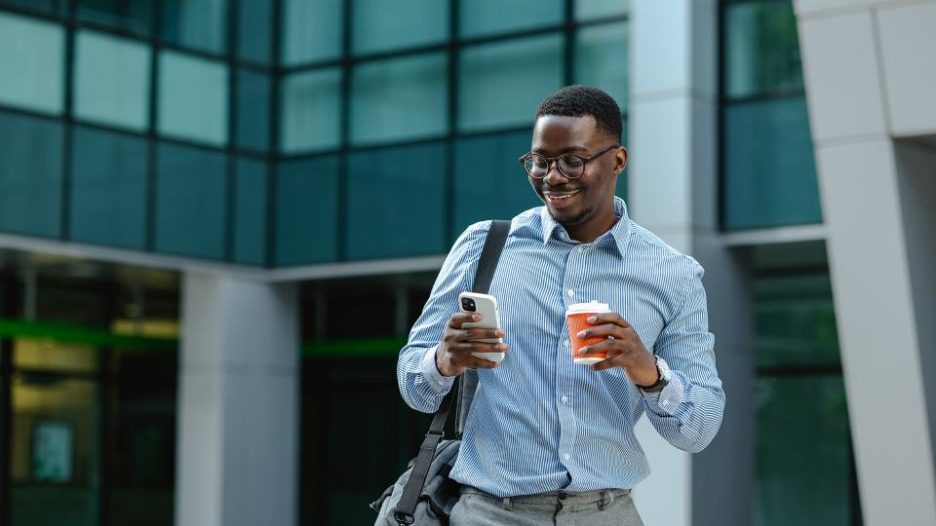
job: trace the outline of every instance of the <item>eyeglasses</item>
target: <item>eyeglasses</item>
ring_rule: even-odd
[[[519,161],[529,176],[538,179],[542,179],[548,174],[551,163],[555,162],[558,170],[560,174],[567,178],[573,179],[581,177],[584,172],[586,163],[602,155],[607,152],[620,147],[619,145],[612,145],[589,157],[583,157],[578,155],[566,153],[556,157],[546,157],[537,153],[530,152],[519,158]]]

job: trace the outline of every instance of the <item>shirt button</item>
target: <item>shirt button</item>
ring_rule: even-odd
[[[573,289],[569,289],[567,292],[568,296],[570,297],[574,297],[575,293]]]
[[[568,401],[568,397],[564,395],[561,398],[561,402],[563,403],[567,403]]]
[[[569,340],[563,340],[563,345],[566,347],[570,346],[569,345]]]
[[[566,461],[570,460],[571,456],[570,454],[564,454],[564,458]]]
[[[580,253],[584,253],[585,249],[585,248],[580,246],[579,248],[578,246],[578,252]]]

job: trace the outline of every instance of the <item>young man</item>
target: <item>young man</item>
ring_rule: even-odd
[[[451,525],[643,524],[630,498],[630,489],[647,476],[650,468],[634,433],[634,425],[645,412],[658,433],[676,447],[689,452],[702,451],[716,435],[723,414],[724,395],[715,366],[713,334],[709,333],[701,266],[629,219],[625,203],[614,195],[616,182],[627,162],[627,150],[620,144],[622,127],[619,107],[609,95],[595,88],[574,85],[555,92],[538,106],[530,152],[520,158],[532,187],[545,205],[513,217],[510,232],[489,292],[498,299],[502,330],[462,329],[462,323],[478,319],[458,311],[457,294],[470,289],[490,221],[473,224],[458,238],[441,270],[430,297],[398,360],[398,379],[403,399],[416,410],[434,412],[458,375],[470,368],[478,368],[479,384],[467,421],[459,456],[451,477],[465,486],[451,517]],[[590,367],[572,363],[565,314],[568,305],[593,300],[608,304],[612,312],[591,317],[582,337],[603,337],[587,350],[608,355]],[[476,352],[505,352],[500,364],[474,356]],[[503,338],[503,344],[477,342],[485,338]]]

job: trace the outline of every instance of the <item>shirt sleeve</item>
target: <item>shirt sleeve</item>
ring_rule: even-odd
[[[422,312],[410,331],[407,344],[401,349],[397,365],[397,379],[402,398],[413,409],[428,413],[435,412],[454,382],[454,377],[443,377],[436,367],[435,353],[451,315],[458,310],[457,298],[460,293],[471,289],[481,250],[491,223],[486,221],[470,226],[456,241],[445,260]]]
[[[701,266],[693,260],[683,304],[661,333],[654,348],[655,352],[666,361],[672,371],[671,382],[658,393],[645,393],[649,420],[659,434],[675,447],[693,453],[701,451],[712,441],[721,425],[725,402],[725,395],[716,369],[714,350],[714,337],[708,330],[708,321],[705,292],[701,279],[704,272]]]

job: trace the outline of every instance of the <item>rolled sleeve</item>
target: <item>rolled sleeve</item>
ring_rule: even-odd
[[[428,383],[436,390],[438,394],[446,394],[451,388],[456,377],[447,377],[441,374],[436,364],[437,346],[427,349],[421,362],[421,372]]]

